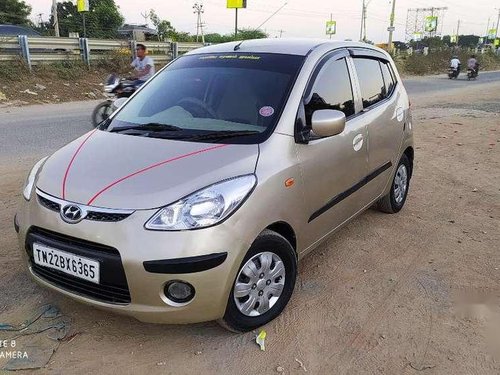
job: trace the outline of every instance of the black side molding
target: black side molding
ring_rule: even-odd
[[[216,267],[222,264],[227,259],[227,252],[223,252],[191,257],[158,260],[144,261],[143,265],[146,271],[153,273],[170,274],[177,274],[194,273],[208,270]]]
[[[308,223],[309,223],[318,217],[349,196],[361,188],[382,173],[391,167],[392,163],[389,161],[365,177],[360,181],[345,191],[332,198],[328,203],[313,213],[309,218]]]

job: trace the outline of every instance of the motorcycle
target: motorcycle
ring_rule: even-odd
[[[111,74],[106,79],[104,83],[104,91],[108,98],[103,102],[99,103],[93,111],[92,116],[92,122],[94,127],[97,127],[97,125],[108,118],[116,108],[113,104],[117,99],[130,97],[137,89],[136,81],[116,76],[118,75]]]
[[[452,67],[449,67],[448,71],[448,75],[449,79],[456,79],[458,76],[460,72],[460,67],[456,68]]]
[[[467,74],[468,80],[474,79],[475,80],[477,78],[478,74],[478,68],[472,69],[474,68],[468,68]]]

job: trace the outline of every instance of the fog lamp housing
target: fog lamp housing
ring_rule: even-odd
[[[178,280],[174,280],[169,282],[165,285],[164,292],[166,297],[171,301],[178,304],[185,304],[189,302],[194,298],[195,294],[195,290],[193,286],[187,282]]]

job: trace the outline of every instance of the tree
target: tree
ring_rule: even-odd
[[[240,29],[242,30],[238,30],[238,33],[235,39],[236,40],[241,40],[258,39],[267,38],[268,34],[258,29]]]
[[[85,12],[86,30],[87,37],[108,39],[117,37],[117,30],[123,23],[124,19],[119,10],[114,0],[89,0],[89,12]],[[71,32],[77,32],[82,36],[84,35],[83,22],[83,18],[82,13],[78,12],[76,7],[70,0],[57,4],[57,8],[60,32],[61,36],[67,36]],[[53,23],[53,18],[51,17],[51,23]]]
[[[168,20],[161,20],[159,16],[155,12],[152,8],[149,13],[149,17],[155,27],[156,28],[159,40],[164,41],[170,39],[174,41],[177,33],[175,29]]]
[[[23,0],[0,0],[0,24],[30,25],[32,24],[28,18],[31,13],[31,6],[27,5]]]

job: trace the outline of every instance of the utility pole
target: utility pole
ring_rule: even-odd
[[[363,0],[362,5],[362,15],[361,19],[360,36],[360,41],[362,41],[366,42],[367,39],[366,34],[366,28],[367,12],[367,8],[371,1],[372,0],[367,1]]]
[[[38,19],[38,23],[39,27],[41,27],[43,22],[42,17],[43,13],[39,13],[38,15],[37,13]]]
[[[199,4],[197,1],[193,6],[194,12],[192,13],[197,14],[197,26],[196,39],[196,43],[197,41],[198,43],[200,31],[201,33],[202,43],[204,44],[205,42],[203,29],[203,25],[201,16],[204,12],[203,8],[203,4]]]
[[[498,30],[500,22],[500,9],[498,9],[498,14],[496,26],[495,35],[495,41],[498,35]]]
[[[458,47],[459,44],[459,34],[460,22],[460,18],[457,23],[456,39],[456,43]]]
[[[330,21],[333,21],[333,15],[331,12],[330,17]],[[329,37],[329,39],[332,39],[332,34],[330,34]]]
[[[282,30],[281,28],[279,31],[279,38],[282,38],[282,36],[284,32],[283,28]]]
[[[486,31],[485,37],[486,35],[486,40],[488,40],[489,33],[490,23],[491,17],[489,17],[488,20]]]
[[[390,16],[390,24],[388,29],[389,33],[388,46],[388,52],[391,53],[392,51],[392,44],[394,27],[395,11],[396,0],[392,0],[392,8]]]
[[[55,35],[56,37],[60,37],[59,26],[57,8],[57,0],[53,0],[52,5],[53,27],[54,25]]]

